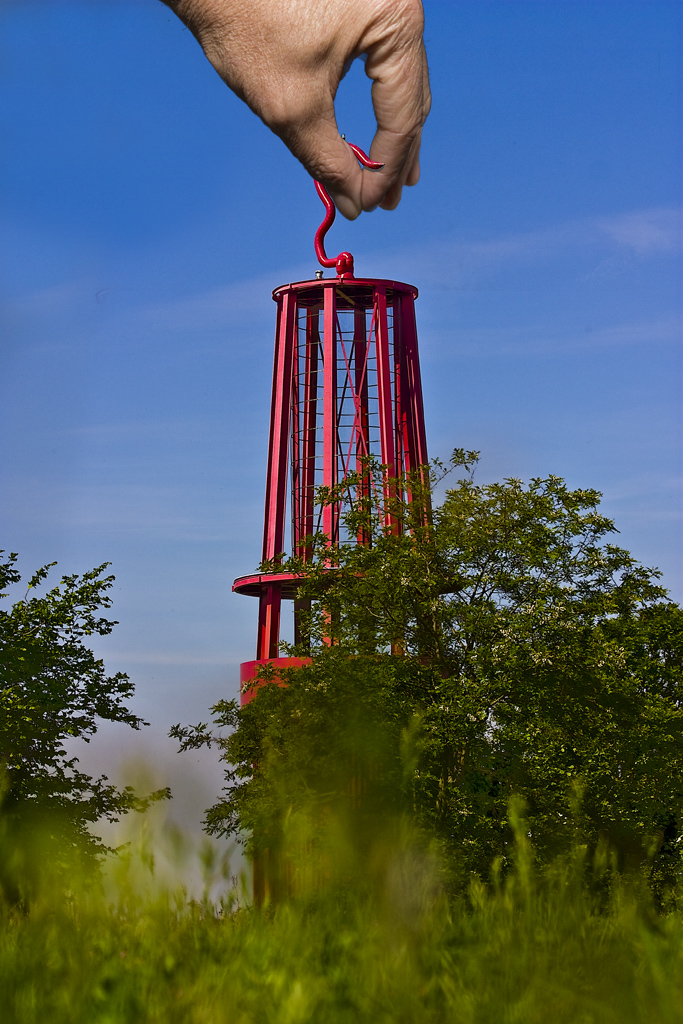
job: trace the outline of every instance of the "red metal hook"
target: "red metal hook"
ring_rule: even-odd
[[[317,179],[314,183],[319,196],[326,207],[326,215],[315,235],[315,247],[316,255],[321,265],[326,268],[336,267],[338,277],[353,277],[354,265],[353,255],[344,251],[334,258],[328,258],[325,253],[324,240],[327,232],[334,222],[336,214],[336,208],[326,188]],[[350,143],[347,143],[362,166],[372,170],[380,170],[385,164],[373,161],[358,147]]]

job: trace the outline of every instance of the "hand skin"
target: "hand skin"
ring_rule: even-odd
[[[326,186],[340,212],[350,220],[378,206],[391,211],[399,204],[403,186],[418,183],[421,130],[431,105],[426,56],[423,41],[423,12],[420,0],[163,0],[193,32],[212,65],[231,89],[278,135],[314,178]],[[384,163],[382,171],[362,170],[350,149],[340,137],[335,119],[334,98],[340,82],[353,59],[366,54],[366,73],[372,80],[372,99],[378,126],[370,151],[370,159]]]

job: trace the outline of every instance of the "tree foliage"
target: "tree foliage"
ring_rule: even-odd
[[[100,721],[120,722],[137,730],[146,723],[126,706],[135,689],[125,672],[107,676],[104,665],[86,645],[87,637],[108,635],[116,623],[100,614],[112,604],[107,593],[115,578],[104,574],[107,563],[81,575],[63,576],[59,584],[39,595],[38,590],[47,578],[51,565],[42,567],[30,577],[25,597],[0,613],[0,772],[2,820],[16,830],[24,822],[40,819],[42,829],[48,817],[72,842],[82,840],[92,848],[99,844],[88,831],[88,825],[102,818],[113,821],[130,809],[143,809],[151,800],[169,795],[165,789],[141,801],[129,786],[121,790],[108,783],[106,777],[94,778],[78,770],[78,758],[67,754],[66,741],[77,737],[89,742]],[[8,597],[7,588],[20,582],[15,553],[0,561],[0,597]]]
[[[368,819],[377,821],[377,807],[402,806],[427,834],[438,836],[456,871],[488,873],[495,858],[506,858],[512,841],[506,808],[513,794],[525,800],[529,835],[540,858],[551,858],[579,841],[593,851],[610,848],[622,867],[649,862],[657,884],[672,880],[680,867],[679,846],[683,831],[683,610],[668,600],[657,571],[645,568],[613,541],[614,523],[600,513],[598,491],[569,489],[558,477],[478,485],[471,474],[478,453],[455,451],[452,463],[467,471],[436,506],[431,489],[416,477],[397,488],[374,469],[372,488],[354,492],[349,481],[322,501],[345,495],[348,542],[332,547],[323,536],[312,537],[312,562],[289,559],[262,567],[301,573],[300,600],[310,602],[306,645],[287,652],[314,656],[311,665],[288,673],[286,690],[263,681],[251,703],[240,709],[232,701],[214,706],[215,724],[235,730],[219,741],[228,769],[228,789],[206,817],[209,831],[231,833],[243,828],[270,843],[286,813],[306,801],[323,813],[333,796],[345,799],[362,778]],[[207,725],[173,731],[185,746],[215,741]],[[387,527],[387,495],[401,528]],[[369,543],[354,543],[360,532]]]

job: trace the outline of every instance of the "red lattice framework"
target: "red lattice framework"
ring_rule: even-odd
[[[366,492],[373,486],[366,462],[372,455],[387,467],[388,478],[397,479],[427,462],[427,456],[414,303],[418,291],[411,285],[381,280],[338,279],[294,283],[273,292],[278,305],[262,556],[264,562],[284,552],[288,515],[288,480],[291,488],[290,507],[293,552],[307,558],[306,538],[321,531],[333,544],[340,540],[340,503],[316,507],[316,490],[321,486],[333,488],[352,472],[357,473]],[[291,574],[254,574],[234,581],[234,591],[259,597],[258,660],[278,658],[281,600],[295,597],[297,577]],[[378,496],[378,505],[384,506],[383,496]]]
[[[324,253],[324,235],[334,216],[334,208],[329,200],[327,216],[316,237],[316,250],[322,266],[336,266],[337,277],[292,283],[274,290],[277,312],[262,559],[269,562],[284,553],[288,521],[291,525],[291,550],[305,559],[311,557],[307,539],[322,532],[332,544],[344,539],[339,502],[318,506],[315,498],[319,487],[334,488],[353,473],[358,475],[360,490],[368,496],[376,485],[367,467],[371,457],[386,467],[388,480],[397,481],[427,462],[427,454],[414,302],[418,293],[414,286],[390,280],[356,279],[353,275],[353,257],[347,252],[329,260]],[[236,579],[232,590],[259,598],[259,613],[256,661],[242,664],[242,684],[254,678],[259,663],[275,660],[282,666],[302,663],[300,659],[278,658],[282,600],[295,600],[299,578],[286,572],[256,573]],[[389,527],[393,526],[385,495],[375,495]],[[298,612],[295,604],[295,637],[298,632]],[[252,693],[243,691],[243,703]],[[321,198],[325,190],[316,182]]]

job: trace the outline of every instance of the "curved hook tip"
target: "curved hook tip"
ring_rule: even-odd
[[[336,267],[338,276],[353,277],[353,255],[345,252],[332,259],[326,256],[324,244],[325,237],[336,216],[336,207],[326,188],[316,179],[314,183],[319,196],[326,208],[325,218],[317,230],[314,242],[316,255],[320,264],[324,267]],[[351,143],[347,143],[363,168],[374,171],[381,170],[384,166],[383,162],[372,161],[363,150]]]

